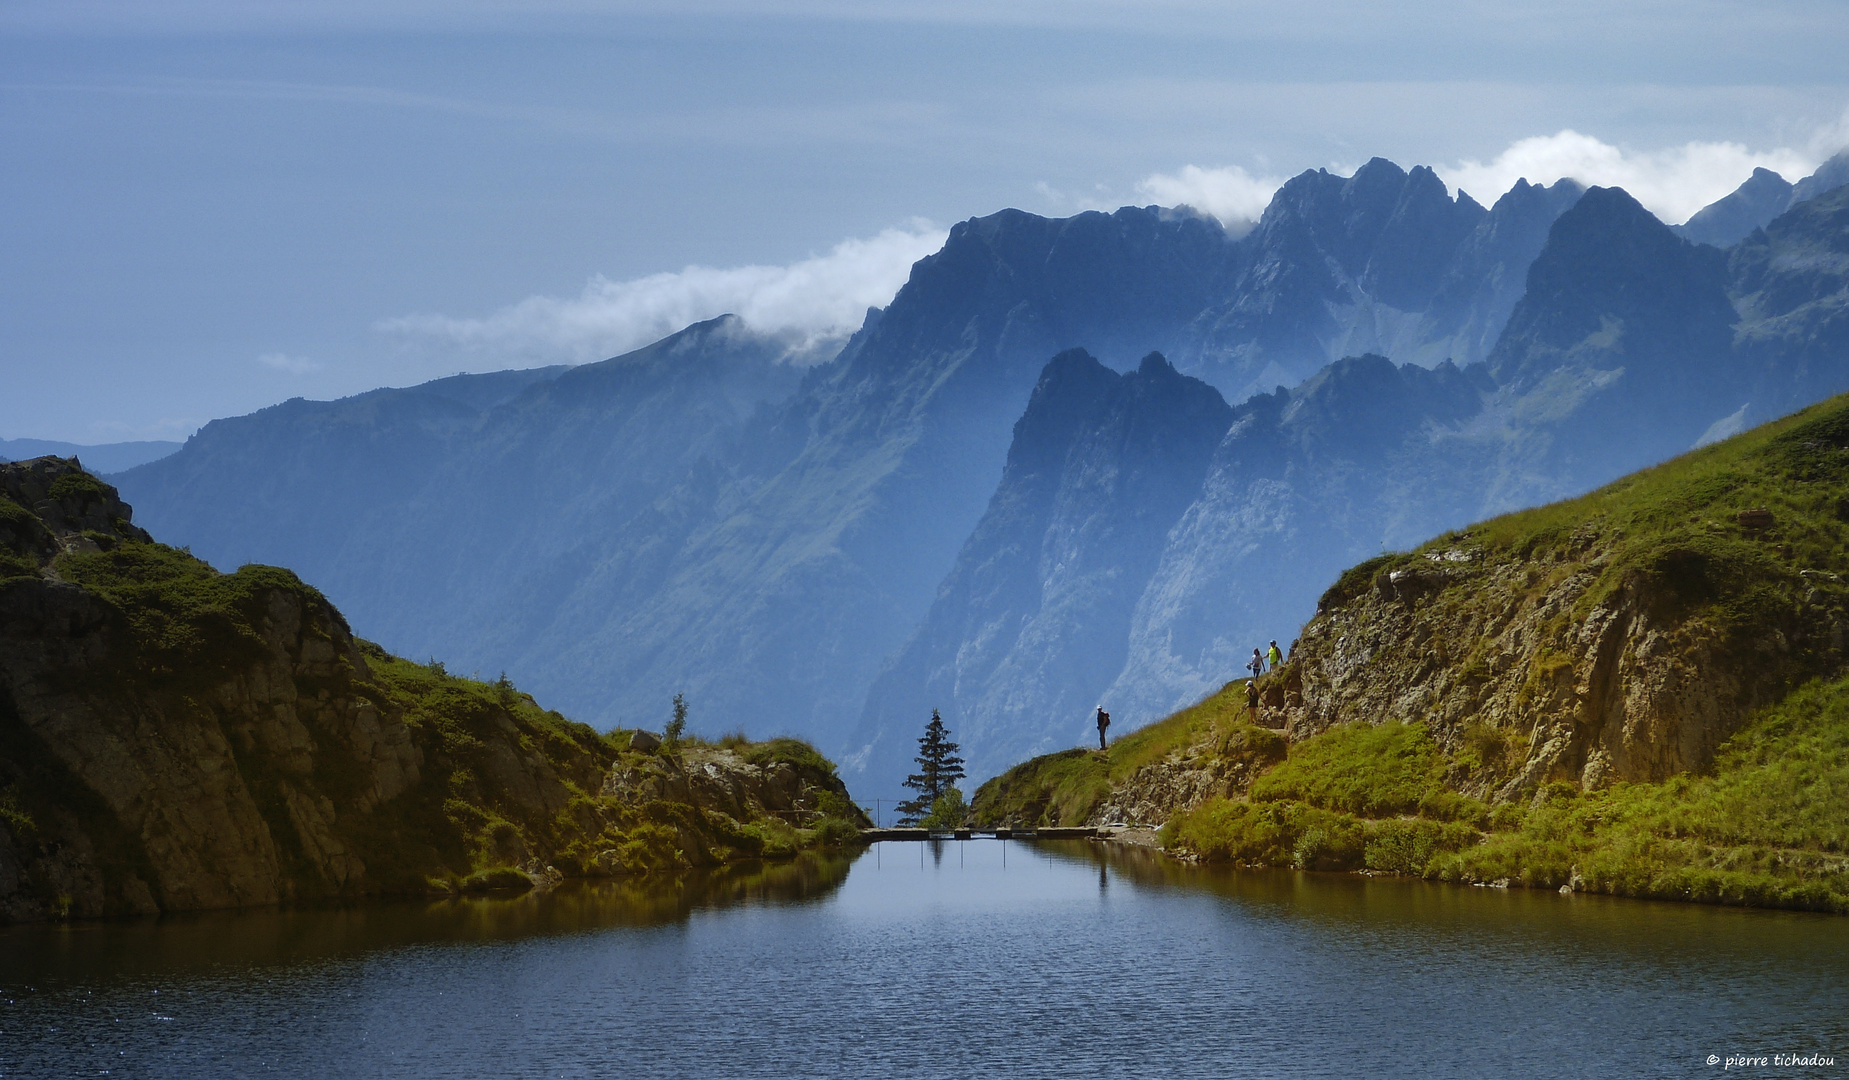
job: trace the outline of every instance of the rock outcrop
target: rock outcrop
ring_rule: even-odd
[[[801,743],[684,756],[647,754],[541,709],[508,683],[484,684],[395,658],[355,638],[337,609],[287,571],[250,565],[229,576],[153,540],[130,522],[131,508],[74,460],[42,459],[0,466],[0,920],[158,912],[409,891],[538,880],[557,874],[612,873],[721,860],[814,841],[817,822],[832,813],[850,832],[860,819],[831,767]],[[646,791],[620,779],[647,774],[692,777]]]

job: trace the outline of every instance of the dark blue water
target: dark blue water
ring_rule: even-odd
[[[1349,876],[1198,870],[1087,843],[1005,846],[993,840],[944,845],[884,844],[852,861],[823,859],[662,883],[583,886],[519,898],[227,914],[141,923],[0,930],[0,1074],[9,1077],[1168,1077],[1322,1077],[1849,1076],[1849,919],[1471,888]],[[1833,1055],[1836,1066],[1726,1068],[1728,1056]]]

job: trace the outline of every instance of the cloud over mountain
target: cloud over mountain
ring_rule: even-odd
[[[1488,162],[1469,159],[1435,169],[1453,191],[1464,189],[1487,206],[1521,179],[1545,185],[1566,177],[1588,186],[1620,186],[1667,223],[1681,223],[1703,207],[1727,195],[1758,168],[1772,169],[1792,182],[1808,174],[1833,153],[1849,145],[1849,110],[1835,123],[1817,130],[1800,146],[1755,150],[1734,141],[1698,141],[1652,150],[1627,149],[1570,129],[1517,140]],[[1154,173],[1136,184],[1138,194],[1166,205],[1186,204],[1213,215],[1237,232],[1258,218],[1283,179],[1273,176],[1254,176],[1239,166],[1207,168],[1189,164],[1173,173]],[[1351,167],[1332,166],[1332,171],[1351,173]]]
[[[726,313],[736,314],[753,330],[789,338],[798,354],[805,345],[845,335],[859,326],[868,308],[886,305],[905,281],[914,262],[942,246],[947,232],[917,219],[904,228],[889,228],[870,238],[841,240],[828,253],[781,266],[754,265],[726,268],[696,266],[619,282],[595,276],[577,297],[533,296],[482,317],[418,314],[386,320],[380,328],[413,344],[440,345],[507,358],[583,362],[619,354],[666,336],[690,324]]]
[[[1759,152],[1735,142],[1694,142],[1657,150],[1627,150],[1569,129],[1550,136],[1536,136],[1517,141],[1488,163],[1469,160],[1436,171],[1454,189],[1463,188],[1485,202],[1494,199],[1520,179],[1544,183],[1568,176],[1586,186],[1619,186],[1668,223],[1680,223],[1708,204],[1725,196],[1761,166],[1794,180],[1810,173],[1835,147],[1777,148]]]
[[[1154,174],[1137,183],[1137,192],[1164,205],[1188,205],[1219,218],[1231,231],[1240,232],[1260,217],[1275,191],[1285,182],[1282,178],[1270,176],[1254,177],[1238,166],[1207,169],[1188,164],[1174,174]]]

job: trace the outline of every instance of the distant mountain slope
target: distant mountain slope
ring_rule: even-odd
[[[1691,241],[1724,249],[1732,247],[1788,210],[1849,183],[1849,150],[1831,158],[1810,175],[1793,184],[1774,172],[1760,167],[1733,192],[1699,211],[1683,224],[1674,228],[1677,234]]]
[[[1755,168],[1750,178],[1727,196],[1705,207],[1675,229],[1679,236],[1694,242],[1724,249],[1730,247],[1791,207],[1793,186],[1776,172],[1762,168]]]
[[[525,386],[554,376],[562,369],[546,368],[517,372],[454,376],[409,388],[377,390],[332,402],[313,402],[297,398],[247,416],[212,421],[190,438],[180,452],[113,477],[154,531],[179,538],[211,563],[234,567],[251,561],[285,566],[343,589],[342,569],[351,565],[345,549],[356,536],[393,529],[404,521],[404,507],[450,451],[451,443],[474,429],[486,409],[518,393]]]
[[[1119,376],[1079,349],[1051,360],[1015,430],[1000,484],[921,626],[872,688],[856,742],[887,748],[887,759],[868,763],[881,775],[901,768],[924,709],[937,709],[973,751],[968,763],[975,776],[1031,751],[1069,743],[1070,723],[1046,730],[1047,717],[1085,715],[1124,660],[1124,628],[1159,554],[1161,539],[1193,498],[1232,412],[1213,388],[1175,372],[1159,354],[1150,354],[1134,372]]]
[[[87,469],[97,474],[115,473],[167,456],[179,450],[183,443],[168,441],[137,441],[88,445],[35,439],[0,440],[0,462],[26,460],[47,455],[65,458],[80,457]]]

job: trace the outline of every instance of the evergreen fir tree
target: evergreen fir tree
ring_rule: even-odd
[[[670,750],[678,749],[679,742],[685,730],[688,710],[683,693],[677,693],[673,699],[672,719],[664,726],[664,742]]]
[[[958,754],[960,746],[948,739],[948,731],[935,708],[924,735],[918,739],[920,750],[915,759],[920,768],[920,772],[910,775],[903,785],[918,792],[918,797],[900,804],[897,808],[904,824],[915,824],[930,812],[937,799],[964,777],[963,760]]]

